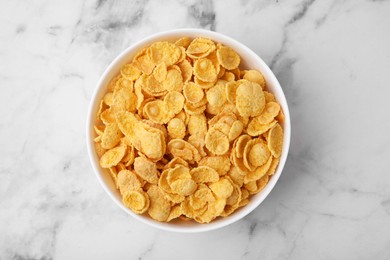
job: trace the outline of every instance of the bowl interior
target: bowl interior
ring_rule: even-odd
[[[252,51],[242,44],[228,37],[221,34],[209,31],[196,29],[180,29],[166,32],[153,35],[131,46],[124,51],[111,63],[102,76],[96,88],[90,105],[87,123],[87,145],[90,158],[92,165],[101,185],[115,202],[119,206],[129,214],[143,222],[158,228],[171,231],[182,232],[198,232],[216,229],[232,223],[240,219],[255,209],[268,195],[276,183],[283,169],[288,153],[290,142],[290,118],[287,103],[281,87],[275,76],[266,64]],[[99,164],[99,159],[95,151],[93,139],[94,135],[94,131],[93,127],[96,119],[95,116],[98,110],[99,102],[103,97],[106,91],[106,87],[112,78],[118,74],[121,66],[132,60],[133,56],[145,47],[156,41],[160,41],[164,40],[173,41],[183,36],[187,36],[192,38],[199,37],[205,37],[233,48],[241,56],[241,63],[240,68],[247,69],[255,69],[261,71],[266,80],[268,91],[274,94],[276,99],[280,104],[285,115],[284,132],[284,139],[283,150],[277,170],[265,188],[257,194],[252,196],[248,205],[239,209],[231,215],[225,218],[219,218],[208,224],[200,224],[190,221],[175,221],[168,223],[164,223],[156,221],[144,215],[137,215],[123,205],[121,201],[121,197],[106,169],[101,168]]]

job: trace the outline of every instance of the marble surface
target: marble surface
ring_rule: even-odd
[[[108,1],[104,0],[68,1],[30,1],[17,0],[0,2],[0,211],[0,259],[273,259],[390,259],[390,15],[390,1],[318,1],[195,0],[187,1]],[[85,137],[85,123],[88,104],[98,78],[111,60],[132,43],[155,32],[181,27],[205,28],[226,34],[248,45],[269,64],[281,82],[290,106],[293,130],[290,154],[283,174],[275,188],[261,206],[243,220],[220,230],[197,234],[177,234],[156,230],[136,221],[119,209],[104,192],[93,173],[87,155]]]

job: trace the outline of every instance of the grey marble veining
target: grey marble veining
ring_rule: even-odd
[[[321,1],[317,0],[269,1],[246,0],[114,1],[105,0],[67,1],[16,1],[0,2],[0,159],[0,259],[282,259],[390,259],[390,253],[390,86],[390,1]],[[88,161],[85,143],[85,123],[88,104],[99,76],[114,57],[131,44],[152,33],[182,27],[203,28],[223,33],[242,42],[259,54],[271,67],[280,81],[287,97],[292,118],[292,141],[288,160],[281,178],[269,197],[252,213],[241,221],[220,230],[198,234],[174,234],[153,229],[131,218],[114,205],[97,182]]]

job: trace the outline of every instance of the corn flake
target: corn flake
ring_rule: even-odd
[[[240,58],[236,52],[232,49],[231,48],[226,46],[222,46],[221,48],[217,49],[217,56],[220,63],[225,69],[232,70],[238,67],[240,63]]]
[[[197,60],[196,60],[194,64],[194,75],[199,79],[204,82],[215,82],[217,79],[217,74],[218,74],[211,60],[210,60],[206,58],[202,58]]]
[[[263,90],[264,90],[266,86],[264,77],[263,76],[259,71],[255,70],[247,70],[244,75],[243,78],[249,81],[254,82],[260,85]]]
[[[143,191],[137,190],[138,191],[133,190],[131,191],[126,191],[123,195],[122,200],[124,205],[129,208],[134,212],[138,214],[142,214],[148,210],[150,203],[149,197],[148,194]]]
[[[165,198],[163,191],[156,185],[152,185],[148,190],[147,193],[149,196],[150,201],[150,205],[147,211],[150,216],[154,219],[158,221],[165,221],[168,219],[171,209],[171,205],[170,201]]]
[[[117,181],[119,189],[121,194],[123,194],[127,191],[136,191],[141,189],[142,188],[142,184],[141,183],[137,177],[136,174],[129,170],[124,169],[119,172],[117,176]]]
[[[205,140],[205,144],[207,149],[211,152],[217,155],[222,155],[227,153],[229,149],[229,140],[227,136],[214,128],[212,128],[207,132]]]
[[[183,94],[187,101],[191,103],[195,103],[199,102],[203,99],[204,95],[203,89],[199,86],[192,82],[189,82],[185,84],[183,88]]]
[[[256,116],[260,115],[263,110],[265,105],[265,101],[264,94],[261,88],[258,84],[250,82],[244,82],[237,88],[236,95],[236,106],[238,111],[241,116]]]
[[[215,182],[219,180],[219,175],[213,168],[206,166],[199,166],[197,167],[192,169],[190,173],[193,179],[196,183],[204,183]]]
[[[128,148],[124,145],[120,145],[116,147],[109,150],[104,153],[100,159],[100,164],[102,168],[109,168],[113,166],[115,166],[121,161],[124,156],[126,152],[126,148]]]
[[[195,38],[190,44],[187,48],[186,52],[189,57],[193,59],[196,59],[205,57],[215,50],[216,48],[215,43],[212,41],[208,39],[202,38]]]
[[[152,184],[156,184],[158,183],[159,173],[155,164],[151,161],[143,157],[136,157],[134,161],[134,169],[135,173],[143,179],[147,181]]]
[[[124,78],[128,80],[133,81],[137,79],[138,79],[142,72],[133,64],[125,64],[121,69],[121,74]]]
[[[181,55],[181,51],[179,47],[175,44],[163,41],[164,42],[157,42],[151,45],[147,52],[151,60],[154,64],[159,64],[163,62],[168,66],[175,64],[179,59]]]
[[[185,137],[186,131],[186,127],[184,123],[181,119],[177,118],[174,118],[169,121],[167,126],[168,134],[171,139],[182,139]]]
[[[270,131],[268,137],[268,147],[271,152],[271,153],[275,158],[279,158],[281,154],[282,150],[283,140],[283,130],[279,124],[277,123]]]

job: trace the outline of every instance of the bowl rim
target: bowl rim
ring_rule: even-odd
[[[120,208],[139,221],[155,228],[167,231],[183,233],[196,233],[214,230],[227,226],[234,223],[243,218],[253,211],[264,201],[276,184],[284,168],[287,158],[289,150],[291,137],[291,126],[289,108],[285,95],[281,86],[275,75],[264,61],[252,50],[242,43],[230,37],[220,33],[203,29],[187,28],[179,28],[181,29],[168,30],[153,34],[134,43],[122,51],[115,58],[108,66],[100,77],[95,87],[89,103],[86,124],[86,140],[89,159],[96,177],[103,188],[109,196]],[[212,222],[209,224],[199,224],[196,226],[173,226],[166,223],[156,221],[145,216],[136,214],[124,206],[122,202],[118,200],[108,186],[102,176],[104,173],[100,167],[95,150],[92,136],[95,117],[94,112],[97,101],[97,97],[101,91],[101,89],[105,87],[104,82],[112,70],[127,56],[128,56],[137,49],[142,49],[148,42],[162,40],[161,38],[165,38],[174,37],[179,38],[191,34],[199,34],[199,37],[207,37],[214,41],[222,40],[236,46],[246,52],[250,53],[256,61],[263,68],[262,73],[272,80],[272,85],[277,89],[279,94],[278,101],[281,105],[285,116],[283,148],[278,167],[275,173],[265,187],[261,192],[261,196],[252,204],[247,205],[237,214],[231,215],[217,222]]]

